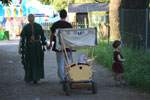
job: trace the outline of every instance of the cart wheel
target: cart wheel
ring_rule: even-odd
[[[66,81],[65,86],[66,95],[69,96],[71,95],[71,87],[69,82],[67,82]]]
[[[95,82],[92,82],[92,93],[95,94],[97,93],[97,87]]]

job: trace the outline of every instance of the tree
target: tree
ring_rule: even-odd
[[[58,11],[62,9],[65,9],[67,6],[67,0],[54,0],[54,3],[53,4],[56,10]]]
[[[121,38],[121,34],[120,36],[121,30],[121,25],[123,25],[123,31],[124,37],[122,38],[124,43],[128,44],[127,45],[131,44],[132,46],[141,45],[145,45],[144,43],[145,35],[146,19],[145,21],[146,15],[145,9],[149,6],[148,5],[147,0],[111,0],[110,2],[110,6],[109,10],[110,14],[109,13],[110,25],[110,40],[120,40]],[[125,10],[120,10],[122,8]],[[121,18],[123,17],[123,19]],[[123,16],[122,15],[123,13]],[[121,23],[122,22],[124,23]]]
[[[93,0],[96,2],[101,3],[99,2],[104,2],[109,3],[111,1],[109,0]]]
[[[49,5],[54,5],[54,6],[56,10],[65,9],[68,5],[70,3],[97,3],[104,2],[108,2],[111,0],[39,0],[42,4]]]
[[[120,30],[119,14],[119,10],[121,5],[121,1],[123,0],[111,0],[110,3],[109,13],[110,27],[110,39],[111,41],[116,40],[120,40],[121,39]]]
[[[5,4],[8,5],[10,4],[12,0],[0,0],[5,6]]]
[[[148,7],[148,3],[146,2],[149,0],[122,0],[122,8],[127,9],[135,9],[133,10],[146,9]]]
[[[92,0],[74,0],[74,3],[94,3],[96,1]]]
[[[54,0],[53,3],[54,6],[56,10],[65,9],[68,5],[70,3],[94,3],[96,1],[92,0]]]
[[[48,5],[52,5],[54,0],[38,0],[43,4]]]

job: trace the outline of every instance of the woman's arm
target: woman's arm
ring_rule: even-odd
[[[18,53],[21,54],[22,41],[22,37],[20,37],[20,39],[18,49]]]
[[[46,44],[46,39],[44,35],[44,30],[43,32],[42,26],[39,27],[41,28],[40,31],[41,39],[42,41],[42,45],[46,45],[47,43]]]
[[[19,44],[18,49],[18,53],[20,54],[24,53],[23,52],[25,41],[25,37],[26,27],[24,27],[22,31],[21,31]]]

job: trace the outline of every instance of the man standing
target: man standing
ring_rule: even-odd
[[[62,9],[64,10],[61,10],[59,14],[60,14],[61,20],[60,20],[56,22],[52,25],[51,30],[52,33],[50,37],[50,46],[49,44],[48,49],[51,49],[51,47],[53,52],[54,50],[56,53],[56,57],[58,68],[58,75],[60,79],[61,82],[63,82],[65,78],[65,70],[64,69],[65,63],[64,59],[65,61],[64,57],[65,58],[62,53],[62,51],[60,51],[56,50],[56,38],[54,34],[55,34],[56,30],[56,29],[63,28],[72,28],[72,25],[66,21],[65,20],[67,16],[67,14],[66,10]],[[66,49],[70,63],[72,60],[72,54],[70,49],[68,48],[66,48]],[[54,41],[54,43],[53,47],[52,49],[52,41]]]

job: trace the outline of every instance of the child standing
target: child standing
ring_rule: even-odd
[[[114,63],[112,65],[112,69],[114,73],[114,77],[115,83],[117,87],[124,86],[125,85],[124,76],[123,78],[124,68],[122,62],[126,61],[125,60],[119,51],[119,50],[121,47],[121,42],[117,40],[115,41],[114,42],[112,45],[115,49],[113,55]]]

